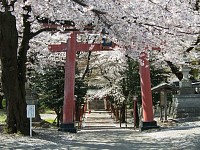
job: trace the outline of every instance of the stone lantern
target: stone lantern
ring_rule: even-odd
[[[28,78],[27,77],[27,82],[25,84],[25,90],[26,94],[25,97],[27,105],[35,105],[35,119],[34,117],[33,121],[36,122],[41,120],[41,117],[40,117],[37,105],[37,99],[35,94],[35,90],[32,90],[30,86],[30,82]]]
[[[184,93],[185,94],[190,94],[194,92],[194,89],[193,91],[191,80],[189,78],[189,73],[191,70],[186,63],[189,63],[189,61],[186,55],[183,56],[183,61],[180,71],[182,72],[183,76],[182,80],[179,82],[180,90],[180,94]]]
[[[183,74],[183,78],[180,82],[180,93],[177,95],[173,95],[173,111],[174,109],[173,117],[176,118],[180,118],[195,117],[199,117],[200,115],[200,94],[195,89],[194,83],[193,85],[188,77],[190,69],[191,71],[191,69],[185,64],[190,62],[188,60],[185,54],[185,57],[183,59],[184,62],[183,62],[181,70]]]
[[[34,95],[33,96],[33,92],[31,88],[30,87],[30,83],[28,79],[27,80],[26,84],[25,82],[25,86],[26,96],[25,97],[27,105],[36,105],[37,103],[37,101]]]

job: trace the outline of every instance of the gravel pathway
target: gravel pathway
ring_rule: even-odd
[[[32,137],[27,136],[25,137],[20,135],[14,134],[15,135],[0,134],[0,149],[5,150],[140,150],[148,150],[152,149],[157,150],[159,149],[164,150],[200,150],[200,119],[195,121],[179,122],[171,126],[162,127],[161,130],[155,130],[140,132],[137,130],[126,128],[113,127],[113,126],[105,128],[99,124],[99,126],[92,128],[84,128],[79,131],[75,134],[70,133],[60,132],[55,128],[36,128],[32,129],[38,134]]]
[[[187,149],[192,150],[196,150],[200,149],[200,127],[197,128],[186,129],[164,129],[160,131],[142,132],[136,131],[132,129],[122,129],[117,128],[103,129],[98,128],[91,130],[82,130],[75,134],[60,132],[57,131],[57,129],[35,129],[33,130],[39,134],[32,137],[17,135],[7,135],[1,134],[0,139],[0,149],[7,150],[5,149],[14,150],[57,150],[104,150],[135,150],[142,149],[146,150],[153,149],[158,150],[156,149],[171,150],[171,149],[178,150]]]

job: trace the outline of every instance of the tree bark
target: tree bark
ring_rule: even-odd
[[[75,106],[75,117],[76,121],[80,121],[80,108],[81,104],[80,106],[80,101],[76,101]]]
[[[7,124],[8,132],[10,133],[14,133],[18,131],[25,135],[29,135],[29,122],[26,116],[26,104],[24,91],[20,87],[20,82],[18,79],[18,63],[17,59],[18,39],[18,33],[16,27],[16,20],[14,16],[10,12],[6,11],[8,12],[1,12],[0,15],[0,54],[2,65],[2,84],[4,91],[5,97],[8,103],[7,114]]]
[[[115,112],[116,122],[120,121],[119,120],[119,109],[117,105],[115,108]]]
[[[166,62],[170,68],[173,74],[175,74],[177,78],[181,81],[183,77],[183,75],[181,71],[179,71],[179,69],[171,62],[166,60]]]
[[[61,113],[61,109],[62,108],[59,107],[55,108],[55,112],[57,116],[56,119],[57,121],[56,126],[59,127],[60,125]]]
[[[3,103],[2,105],[3,100],[3,96],[0,95],[0,109],[3,109]]]
[[[123,101],[121,108],[120,112],[121,110],[121,117],[120,120],[121,118],[121,123],[125,123],[126,121],[126,110],[125,103]]]

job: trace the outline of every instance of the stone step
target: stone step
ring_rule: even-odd
[[[91,111],[86,113],[85,116],[85,117],[82,124],[83,128],[103,127],[106,128],[115,127],[115,124],[113,122],[115,121],[111,118],[111,114],[109,114],[109,112],[105,110],[91,110]]]
[[[85,130],[90,130],[103,129],[115,129],[116,128],[115,124],[114,126],[86,126],[82,129]]]
[[[110,111],[100,110],[92,110],[88,111],[87,109],[86,113],[101,113],[105,114],[108,113],[112,113]]]
[[[101,123],[103,122],[99,123],[87,123],[83,122],[82,125],[86,127],[87,126],[104,126],[102,127],[110,126],[114,126],[116,125],[112,122],[108,123]]]
[[[100,122],[104,123],[105,122],[113,122],[113,119],[95,119],[91,120],[93,119],[89,120],[86,119],[82,121],[85,122],[98,122],[96,123]]]
[[[103,118],[99,119],[95,118],[96,119],[88,118],[83,120],[86,122],[110,122],[114,120],[110,118],[111,119],[107,119]]]
[[[98,117],[96,118],[101,117],[111,117],[111,115],[109,114],[99,114],[95,113],[97,114],[85,114],[85,116],[90,117]]]

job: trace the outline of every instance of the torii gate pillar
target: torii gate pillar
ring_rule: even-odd
[[[150,78],[150,69],[149,64],[148,57],[146,52],[142,52],[140,55],[140,65],[139,69],[140,75],[140,80],[142,101],[143,113],[143,120],[141,126],[141,131],[155,128],[159,128],[159,126],[157,126],[157,122],[155,121],[154,120],[153,110],[152,99],[151,85]]]
[[[68,39],[68,43],[67,43],[69,48],[66,52],[66,56],[65,71],[65,78],[64,91],[64,95],[63,114],[63,121],[60,127],[59,131],[61,131],[75,133],[77,132],[77,128],[76,130],[74,120],[76,119],[74,118],[75,114],[75,109],[74,94],[75,76],[75,68],[76,50],[77,47],[76,42],[76,36],[78,35],[73,32],[71,35],[71,38]]]

